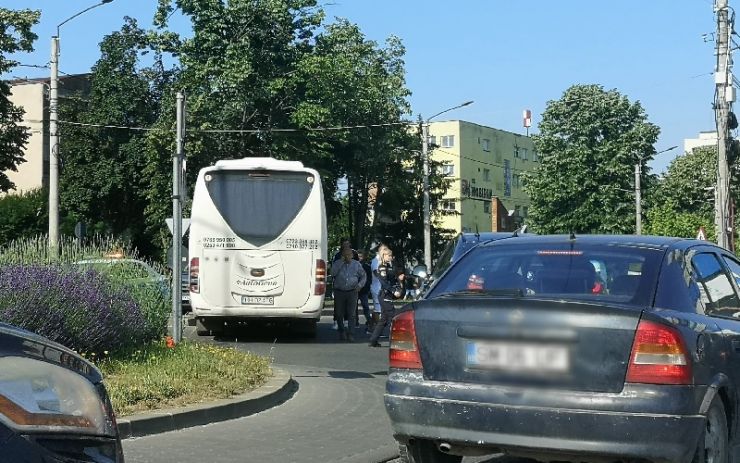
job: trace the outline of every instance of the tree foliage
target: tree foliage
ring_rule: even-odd
[[[20,238],[44,234],[48,229],[48,195],[42,188],[29,191],[0,197],[0,246]]]
[[[548,102],[540,124],[540,134],[533,136],[536,148],[542,159],[538,168],[525,176],[525,190],[530,196],[529,222],[538,233],[630,233],[634,231],[635,202],[633,194],[634,164],[642,164],[642,184],[648,186],[655,181],[647,166],[655,152],[653,146],[659,134],[659,128],[648,121],[640,102],[630,102],[628,98],[615,90],[606,90],[598,85],[574,85],[565,91],[559,100]]]
[[[0,80],[0,192],[6,192],[16,187],[8,177],[6,171],[17,171],[17,166],[24,161],[23,150],[30,134],[27,127],[20,125],[24,113],[23,109],[12,104],[10,100],[10,86],[8,82]],[[37,37],[32,31],[32,27],[39,21],[40,11],[27,10],[12,10],[0,7],[0,74],[5,74],[19,64],[6,56],[18,52],[33,52],[33,43]]]
[[[152,252],[151,246],[145,234],[144,215],[149,178],[145,173],[147,162],[147,147],[146,134],[142,131],[62,125],[61,150],[60,154],[63,168],[61,177],[62,205],[66,212],[74,221],[79,220],[87,223],[96,230],[126,238],[141,250]],[[92,69],[90,94],[82,98],[67,99],[62,109],[63,119],[74,120],[81,123],[137,127],[149,127],[156,121],[160,104],[152,77],[153,71],[140,66],[140,55],[149,49],[150,41],[147,33],[132,18],[126,18],[122,29],[105,37],[100,45],[102,55]],[[155,65],[161,63],[161,56],[155,55]]]
[[[414,255],[421,249],[421,176],[418,135],[404,118],[410,114],[403,59],[405,51],[399,39],[392,36],[381,45],[366,38],[358,26],[342,19],[329,24],[316,0],[235,0],[228,2],[213,0],[159,0],[155,31],[143,31],[129,19],[120,32],[108,36],[101,45],[102,57],[94,69],[91,100],[74,111],[79,121],[149,128],[147,133],[106,129],[71,129],[68,135],[67,162],[89,166],[76,172],[65,172],[68,189],[66,204],[71,214],[105,223],[113,233],[130,233],[162,250],[170,244],[164,220],[171,212],[171,156],[175,149],[175,93],[181,91],[186,95],[186,151],[188,191],[192,190],[198,171],[218,160],[258,156],[297,160],[320,171],[332,230],[346,230],[356,248],[365,248],[391,234],[407,254]],[[170,31],[167,19],[176,8],[192,24],[192,36],[182,37]],[[344,199],[336,189],[339,179],[346,179],[349,193]],[[154,54],[154,66],[142,67],[141,58],[146,51]],[[171,55],[176,64],[167,70],[161,55]],[[433,174],[432,185],[443,187],[444,181]],[[378,193],[372,202],[370,192]],[[331,224],[338,219],[347,223]]]
[[[697,148],[674,159],[660,180],[651,201],[654,205],[648,210],[646,232],[657,235],[685,237],[696,237],[699,227],[704,227],[709,239],[715,238],[714,220],[714,186],[717,180],[717,150],[715,146],[706,146]],[[732,195],[737,202],[738,190],[735,182],[730,182],[733,187]]]

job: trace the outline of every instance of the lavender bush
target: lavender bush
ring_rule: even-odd
[[[126,249],[113,239],[103,239],[81,246],[71,241],[63,241],[54,259],[49,256],[45,239],[40,237],[11,243],[0,250],[0,321],[23,327],[76,350],[98,355],[140,346],[165,334],[169,308],[168,296],[158,286],[137,281],[130,275],[107,272],[83,266],[70,264],[85,258],[102,258],[114,248],[130,257],[136,257],[135,250]]]
[[[80,272],[55,266],[23,265],[0,266],[0,320],[30,330],[83,353],[98,353],[111,352],[142,344],[157,336],[157,329],[151,326],[140,306],[127,291],[113,284],[104,275],[92,270]]]

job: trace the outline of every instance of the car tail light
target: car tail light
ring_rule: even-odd
[[[196,257],[191,259],[190,264],[190,282],[189,287],[191,293],[199,293],[199,259],[200,258]]]
[[[325,294],[326,290],[326,277],[327,269],[326,262],[322,259],[316,259],[315,282],[315,288],[314,295],[319,296]]]
[[[415,320],[413,311],[408,311],[400,314],[393,319],[391,328],[389,358],[389,366],[392,368],[417,369],[422,369],[422,366],[415,329]]]
[[[634,383],[661,384],[692,384],[690,357],[682,340],[681,335],[676,329],[654,322],[641,320],[637,328],[625,382]]]

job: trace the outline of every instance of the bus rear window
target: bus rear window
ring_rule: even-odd
[[[206,186],[214,205],[232,230],[237,236],[255,246],[261,246],[277,238],[289,225],[304,206],[315,182],[313,175],[307,172],[261,171],[232,171],[214,171],[206,174]]]

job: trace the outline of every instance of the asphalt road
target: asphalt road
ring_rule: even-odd
[[[124,441],[124,450],[127,463],[172,462],[193,463],[206,461],[216,463],[269,462],[341,462],[373,463],[390,460],[397,456],[397,446],[391,435],[390,424],[383,408],[382,397],[387,370],[387,348],[369,348],[363,330],[357,334],[355,343],[339,342],[336,331],[331,330],[331,317],[323,317],[317,339],[307,339],[276,328],[264,327],[242,330],[225,339],[199,338],[203,341],[232,346],[271,357],[275,365],[291,372],[299,387],[294,397],[280,406],[250,417],[167,433]]]

